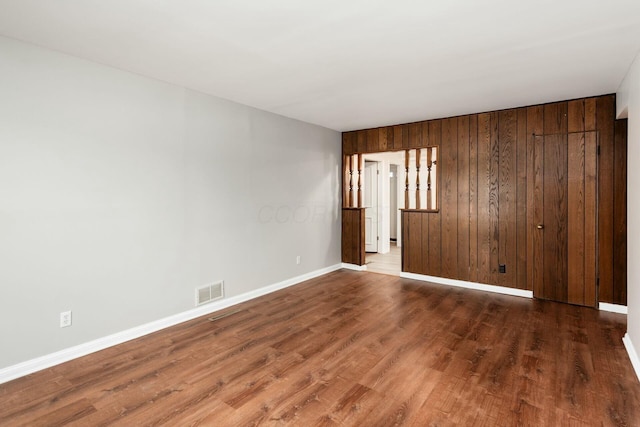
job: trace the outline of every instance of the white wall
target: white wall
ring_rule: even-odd
[[[0,38],[0,337],[1,368],[194,308],[194,288],[220,279],[225,280],[226,294],[231,297],[340,262],[340,223],[339,219],[341,146],[339,133],[5,38]],[[60,311],[73,310],[73,327],[61,329],[58,325]],[[301,264],[296,266],[295,255],[301,255]]]
[[[628,235],[627,264],[627,305],[628,309],[627,326],[628,336],[635,347],[636,351],[640,351],[640,261],[640,217],[637,213],[640,209],[640,191],[634,191],[640,186],[640,168],[633,167],[640,163],[640,55],[638,55],[620,87],[617,94],[617,108],[618,116],[628,116],[628,193],[627,231]]]

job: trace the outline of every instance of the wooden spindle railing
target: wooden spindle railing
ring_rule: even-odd
[[[348,203],[349,207],[353,207],[354,198],[353,195],[353,156],[349,156],[348,164],[349,178],[349,201]]]
[[[348,192],[348,182],[349,178],[348,169],[348,163],[350,160],[350,155],[343,155],[343,185],[342,189],[343,197],[343,207],[349,207]]]
[[[420,173],[421,153],[421,149],[417,148],[419,149],[414,150],[416,151],[416,204],[415,208],[420,209],[421,207],[420,192]]]
[[[409,172],[410,156],[410,152],[409,150],[405,150],[405,203],[404,208],[406,209],[410,209],[409,202]]]
[[[432,196],[431,173],[433,162],[433,153],[432,147],[428,147],[427,150],[427,190],[426,194],[427,202],[427,209],[433,209]]]
[[[435,147],[425,147],[427,148],[405,149],[405,182],[404,209],[412,209],[411,204],[411,189],[409,174],[411,167],[411,159],[412,151],[415,151],[415,168],[416,172],[415,183],[415,205],[413,209],[423,209],[432,210],[436,209],[436,203],[432,200],[435,189],[434,172],[433,168],[436,164],[437,153]],[[363,153],[344,156],[344,166],[343,207],[352,208],[363,207],[364,163]],[[426,166],[427,170],[426,179],[426,202],[424,202],[421,193],[421,180],[420,173],[423,166],[422,161],[423,151],[426,150]],[[357,178],[353,175],[358,174]]]
[[[357,154],[358,174],[357,198],[358,203],[357,207],[361,207],[363,206],[362,199],[362,179],[363,169],[362,154],[358,153],[360,154]]]

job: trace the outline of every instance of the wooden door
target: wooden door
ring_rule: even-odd
[[[575,133],[534,136],[534,197],[532,233],[533,240],[534,296],[538,298],[587,306],[595,306],[597,301],[597,241],[597,132],[579,132]]]

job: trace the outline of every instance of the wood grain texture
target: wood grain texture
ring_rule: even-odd
[[[498,114],[499,178],[498,202],[499,206],[498,213],[499,232],[498,244],[499,264],[506,265],[506,272],[499,275],[498,285],[509,287],[517,287],[516,275],[517,269],[517,239],[516,228],[517,212],[516,208],[517,196],[517,142],[517,109],[503,110]]]
[[[565,135],[559,134],[544,136],[543,172],[544,176],[543,195],[544,200],[543,205],[543,258],[544,262],[543,271],[543,292],[536,295],[537,297],[557,301],[567,301],[567,282],[568,278],[567,251],[567,140]]]
[[[490,262],[489,267],[491,279],[490,284],[499,284],[500,245],[500,224],[499,220],[500,216],[500,153],[499,132],[498,128],[499,122],[499,117],[498,113],[490,113],[490,141],[489,174],[488,200],[489,232],[490,237],[489,244],[489,250]]]
[[[366,146],[367,144],[367,152],[377,152],[381,151],[379,140],[379,135],[380,129],[376,128],[377,129],[368,129],[366,138],[367,140]]]
[[[585,276],[584,305],[593,307],[597,306],[598,300],[597,277],[597,212],[598,208],[597,203],[597,163],[598,133],[595,131],[585,132],[585,202],[585,255],[584,260]],[[625,251],[624,264],[625,278],[626,276],[626,253]],[[626,243],[626,229],[625,227],[624,237]],[[625,209],[624,220],[626,220],[626,211]],[[624,288],[626,292],[626,281]]]
[[[527,117],[526,121],[527,131],[526,149],[527,165],[527,220],[526,224],[527,246],[527,289],[534,290],[539,289],[539,273],[542,266],[536,258],[536,254],[540,254],[541,236],[536,227],[542,221],[541,208],[540,202],[541,198],[539,192],[542,191],[542,182],[541,174],[539,170],[540,162],[536,160],[535,154],[542,152],[540,148],[536,148],[541,142],[539,135],[543,134],[543,106],[527,107]]]
[[[600,154],[599,159],[598,188],[598,236],[599,254],[598,263],[600,284],[599,295],[601,301],[614,301],[614,244],[614,174],[615,160],[614,133],[614,116],[615,112],[614,97],[599,97],[596,102],[596,118],[599,135]]]
[[[477,240],[478,248],[478,282],[492,284],[493,282],[493,277],[491,265],[491,247],[492,233],[490,219],[490,199],[491,177],[491,115],[487,113],[478,114],[478,186],[478,236]]]
[[[387,151],[389,148],[388,142],[389,136],[389,134],[393,135],[392,134],[391,128],[381,128],[380,130],[379,128],[378,141],[378,150],[381,151]]]
[[[527,177],[528,171],[527,158],[528,154],[527,145],[528,138],[527,133],[527,111],[524,107],[517,110],[517,135],[515,144],[516,166],[516,220],[515,224],[516,242],[516,276],[515,287],[522,289],[532,289],[527,283],[527,217],[528,213],[527,196]]]
[[[470,217],[469,164],[470,160],[469,151],[470,142],[469,123],[469,116],[459,117],[457,123],[458,127],[457,132],[457,216],[457,270],[456,277],[462,280],[469,281],[470,261]]]
[[[364,208],[342,208],[342,231],[341,235],[342,251],[342,262],[357,265],[365,265],[365,253],[364,249],[365,245],[364,218]]]
[[[422,123],[413,123],[409,125],[409,148],[418,148],[424,146],[422,139]]]
[[[626,329],[625,316],[581,307],[454,288],[385,275],[341,270],[230,308],[221,313],[229,315],[212,322],[202,317],[37,373],[0,385],[0,426],[199,425],[234,426],[254,425],[371,426],[474,425],[482,426],[577,425],[634,426],[640,418],[640,387],[621,341]]]
[[[545,227],[544,206],[545,177],[544,168],[545,148],[543,136],[534,134],[532,138],[533,150],[533,164],[532,195],[533,205],[531,206],[532,214],[532,223],[530,224],[531,234],[531,251],[529,261],[532,264],[531,269],[531,278],[533,281],[533,288],[534,296],[545,295],[544,282],[544,255],[545,251],[544,242]]]
[[[440,151],[440,158],[441,170],[446,171],[441,178],[442,187],[440,192],[442,201],[441,244],[441,251],[440,255],[442,259],[441,274],[443,277],[454,278],[458,276],[457,254],[458,250],[457,193],[457,186],[458,182],[457,175],[457,132],[458,130],[456,117],[451,119],[446,119],[442,121],[442,139]]]
[[[567,303],[584,305],[585,293],[585,222],[586,216],[585,211],[587,201],[585,191],[585,133],[576,133],[568,134],[568,189],[567,193],[568,201],[567,235],[568,247],[568,291]],[[595,205],[595,198],[592,203]]]
[[[436,213],[430,214],[428,220],[429,226],[428,230],[429,236],[428,266],[429,266],[428,275],[440,276],[442,271],[441,242],[441,211]],[[428,132],[428,146],[434,146],[438,148],[438,171],[441,171],[441,135],[441,120],[429,121]],[[437,185],[437,207],[441,208],[442,199],[441,195],[442,181],[442,173],[438,172],[436,177]]]
[[[407,235],[408,240],[405,240],[403,246],[403,253],[408,253],[405,259],[407,263],[407,271],[414,271],[419,273],[417,274],[425,274],[425,269],[423,264],[422,231],[422,215],[417,212],[411,212],[406,210],[401,213],[402,225],[407,227],[408,230]]]
[[[399,125],[395,125],[394,127],[393,125],[393,133],[394,137],[393,138],[394,142],[393,146],[394,150],[398,150],[402,149],[403,133],[403,127]]]
[[[360,130],[356,132],[356,152],[359,153],[363,153],[367,152],[367,131],[365,130]]]
[[[535,227],[544,217],[533,212],[538,208],[534,202],[535,188],[543,183],[534,166],[535,136],[560,135],[567,145],[569,134],[596,131],[602,154],[597,159],[596,186],[598,203],[596,207],[598,256],[595,261],[600,275],[599,301],[624,304],[626,296],[626,140],[621,143],[625,130],[614,130],[614,95],[606,95],[515,109],[377,128],[377,147],[382,150],[385,143],[388,150],[444,145],[439,153],[437,181],[439,211],[423,219],[421,251],[426,260],[422,266],[431,275],[525,289],[535,289],[533,249],[544,242],[536,240],[539,233]],[[345,154],[352,148],[357,149],[370,141],[370,130],[345,132],[343,139]],[[499,273],[499,264],[506,264],[506,274]],[[543,200],[544,187],[539,187],[539,199]]]
[[[478,282],[478,119],[477,115],[471,115],[469,123],[470,134],[469,137],[469,280],[473,282]]]
[[[577,100],[573,100],[568,102],[567,109],[568,119],[568,133],[579,132],[584,132],[585,128],[585,99],[579,99]]]

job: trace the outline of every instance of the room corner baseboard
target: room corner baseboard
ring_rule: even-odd
[[[223,299],[218,301],[126,330],[33,359],[0,369],[0,384],[10,381],[35,372],[108,348],[175,325],[209,314],[303,282],[343,268],[343,264],[336,264],[331,266],[317,270],[236,296]]]
[[[367,270],[367,266],[365,265],[358,265],[347,263],[342,263],[341,266],[341,268],[357,271],[365,271]]]
[[[533,292],[526,290],[505,287],[458,280],[438,277],[405,272],[401,272],[400,277],[417,280],[458,287],[508,295],[529,298],[533,298]]]
[[[623,338],[623,342],[631,362],[637,377],[640,382],[640,359],[637,353],[628,333],[626,333]]]
[[[615,304],[605,303],[599,303],[598,307],[600,311],[615,312],[613,313],[627,314],[627,306]]]

